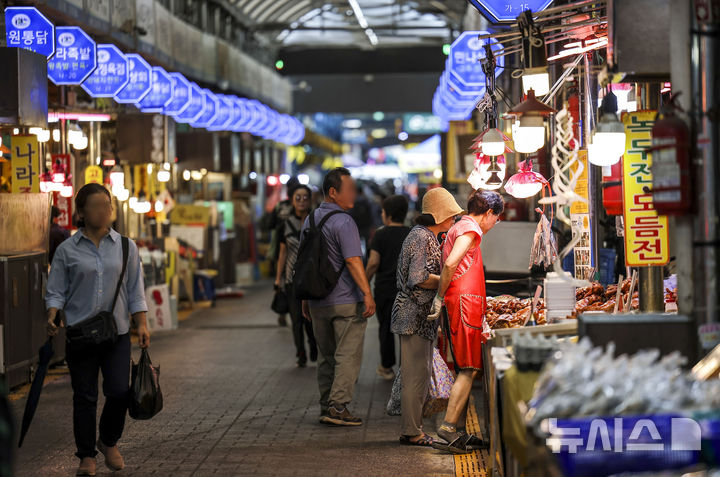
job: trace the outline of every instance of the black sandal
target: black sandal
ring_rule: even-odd
[[[455,454],[466,454],[472,452],[472,449],[469,449],[464,443],[464,439],[462,435],[450,442],[444,442],[434,441],[431,446],[436,449]]]
[[[432,437],[428,436],[427,434],[423,434],[418,440],[414,441],[410,439],[415,436],[409,436],[403,435],[399,438],[399,442],[403,445],[414,446],[420,446],[429,447],[433,446],[434,441]]]
[[[482,439],[475,434],[461,433],[461,435],[465,440],[465,444],[466,448],[473,450],[484,450],[489,449],[489,442]]]

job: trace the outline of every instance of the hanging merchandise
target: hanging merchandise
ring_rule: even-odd
[[[535,210],[542,215],[535,232],[531,249],[529,269],[535,266],[541,266],[545,270],[550,270],[558,256],[558,252],[556,238],[552,231],[550,222],[540,208]]]
[[[515,119],[513,126],[513,137],[514,147],[517,152],[526,153],[533,153],[545,145],[545,132],[544,119],[556,111],[538,100],[537,100],[533,89],[530,89],[525,100],[508,112],[505,116],[506,119]]]
[[[594,132],[593,133],[591,142],[588,146],[589,156],[589,161],[593,164],[600,166],[609,166],[617,163],[625,152],[625,146],[626,138],[624,125],[620,122],[617,116],[617,98],[609,87],[598,111],[599,118]]]
[[[565,208],[575,202],[588,203],[588,199],[576,193],[579,179],[584,176],[585,166],[578,156],[579,146],[574,134],[574,120],[568,109],[567,105],[555,115],[555,139],[552,151],[551,165],[553,170],[552,190],[555,195],[541,199],[539,204],[557,204],[557,218],[569,226],[570,220],[566,213]]]
[[[519,163],[519,172],[512,176],[507,182],[505,186],[506,192],[515,198],[522,199],[531,197],[539,193],[543,187],[549,185],[548,181],[539,173],[532,170],[532,161],[529,160]]]
[[[468,179],[468,181],[474,189],[496,190],[501,187],[506,175],[506,160],[504,155],[496,156],[487,156],[481,153],[476,154],[475,166]]]

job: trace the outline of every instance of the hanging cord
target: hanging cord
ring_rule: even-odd
[[[533,58],[530,49],[537,48],[544,48],[545,42],[540,28],[535,24],[530,10],[525,10],[517,18],[519,28],[522,38],[523,47],[521,53],[521,60],[523,64],[523,69],[517,69],[512,72],[511,77],[517,79],[523,75],[524,68],[531,68],[536,66],[532,64]]]

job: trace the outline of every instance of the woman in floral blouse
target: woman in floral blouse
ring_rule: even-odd
[[[400,442],[407,445],[431,446],[434,440],[422,431],[422,410],[429,387],[433,352],[433,344],[437,336],[438,323],[427,320],[439,282],[442,254],[437,235],[448,231],[453,224],[455,216],[463,212],[449,192],[441,187],[427,192],[423,198],[421,215],[416,220],[418,225],[413,228],[405,240],[398,260],[397,279],[398,292],[393,306],[391,329],[393,333],[400,335],[402,387],[401,403],[402,415]]]

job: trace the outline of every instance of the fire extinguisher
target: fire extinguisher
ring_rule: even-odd
[[[660,215],[680,215],[691,211],[693,207],[691,189],[691,181],[692,175],[690,155],[690,132],[688,126],[677,114],[679,108],[675,102],[676,95],[659,110],[654,126],[651,131],[652,145],[648,150],[652,153],[652,166],[653,184],[652,192],[654,207]]]
[[[606,166],[602,168],[603,173],[602,180],[602,194],[603,206],[605,207],[607,214],[612,216],[617,215],[623,215],[623,198],[622,187],[623,163],[622,159],[615,164],[610,166]]]

